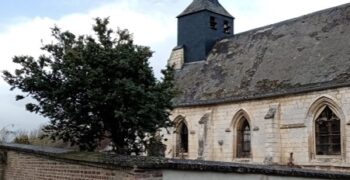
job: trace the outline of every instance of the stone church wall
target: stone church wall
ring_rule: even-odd
[[[190,132],[189,139],[189,159],[198,159],[199,142],[200,126],[199,121],[205,114],[210,113],[209,128],[205,144],[206,150],[205,160],[244,162],[271,164],[275,163],[285,165],[291,161],[290,157],[293,152],[293,163],[299,166],[325,168],[350,167],[350,128],[349,124],[350,110],[350,88],[341,88],[337,89],[314,92],[260,100],[230,103],[207,106],[189,107],[184,107],[176,108],[172,113],[171,119],[175,119],[180,116],[184,118],[187,123]],[[330,105],[341,120],[342,150],[342,154],[338,156],[316,156],[314,151],[315,147],[314,138],[314,126],[315,112],[323,105]],[[234,127],[240,113],[247,117],[251,127],[251,141],[252,157],[247,159],[242,159],[236,158],[235,143],[236,133]],[[173,150],[177,144],[173,141],[177,135],[164,133],[165,135],[167,148],[166,157],[174,157]]]
[[[174,69],[177,70],[181,69],[184,63],[184,49],[183,47],[179,47],[174,49],[173,50],[168,61],[168,63],[171,67],[172,65]]]

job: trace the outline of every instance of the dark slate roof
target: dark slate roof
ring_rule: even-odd
[[[350,3],[343,5],[264,27],[241,33],[217,42],[205,61],[184,65],[183,69],[176,73],[176,80],[177,86],[182,94],[173,100],[177,106],[205,105],[271,97],[341,87],[350,86]]]
[[[296,177],[304,177],[314,179],[350,179],[350,173],[331,172],[303,169],[296,167],[264,165],[244,164],[238,163],[192,160],[170,159],[159,157],[126,156],[105,153],[83,152],[73,152],[69,150],[45,147],[40,147],[28,145],[10,144],[0,144],[0,150],[13,151],[38,155],[42,157],[72,163],[86,165],[99,168],[118,169],[123,168],[121,169],[148,170],[169,170],[210,172],[214,172],[248,174],[260,174],[277,176]]]
[[[233,18],[223,7],[218,1],[219,0],[193,0],[193,1],[178,17],[184,16],[187,15],[201,11],[207,10],[208,11],[214,12],[214,13]]]

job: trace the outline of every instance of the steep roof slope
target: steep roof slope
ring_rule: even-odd
[[[217,42],[206,60],[199,63],[187,64],[176,75],[176,83],[182,94],[174,99],[176,106],[201,105],[267,97],[346,86],[350,86],[350,3],[340,6],[282,22],[239,34]]]
[[[214,12],[214,13],[229,17],[232,17],[232,15],[230,15],[218,1],[219,0],[193,0],[193,1],[178,17],[184,16],[187,15],[201,11],[207,10],[208,11]]]

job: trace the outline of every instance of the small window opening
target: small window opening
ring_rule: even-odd
[[[177,153],[176,153],[178,157],[182,156],[187,153],[188,153],[188,129],[185,123],[183,121],[178,127],[177,134],[178,138],[177,143]]]
[[[181,148],[185,154],[186,153],[188,152],[188,130],[187,126],[183,123],[181,130]]]
[[[321,114],[316,120],[315,124],[316,138],[316,154],[319,155],[340,155],[341,153],[341,143],[340,124],[340,120],[332,111],[329,107],[326,107]]]
[[[237,137],[237,157],[240,158],[250,158],[251,156],[251,135],[250,126],[247,120],[248,119],[242,118],[240,127],[238,128]]]
[[[223,32],[227,34],[228,34],[232,33],[230,31],[231,27],[228,21],[224,21]]]
[[[210,16],[210,28],[214,30],[218,29],[216,27],[217,24],[216,19],[216,18],[212,16]]]

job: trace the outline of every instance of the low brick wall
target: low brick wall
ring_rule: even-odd
[[[210,180],[214,179],[221,180],[262,180],[260,179],[270,180],[289,179],[287,180],[328,179],[350,179],[350,174],[309,170],[279,166],[252,165],[220,162],[171,159],[148,157],[126,156],[120,156],[112,154],[98,153],[73,152],[68,150],[26,145],[8,144],[0,144],[0,180],[175,180],[179,179],[184,180],[192,180],[196,179],[203,180]]]
[[[96,167],[85,165],[74,164],[52,160],[31,155],[10,151],[8,154],[7,165],[4,177],[7,180],[36,180],[40,179],[61,180],[65,179],[84,180],[119,180],[150,179],[154,180],[158,179],[161,180],[161,173],[155,173],[149,172],[145,173],[135,172],[131,170],[114,170]]]
[[[0,180],[4,180],[4,168],[5,166],[4,165],[0,163]]]
[[[5,176],[5,179],[39,179],[75,179],[79,178],[86,179],[106,179],[113,178],[119,176],[121,180],[123,176],[127,177],[126,173],[122,171],[118,171],[99,169],[78,165],[70,164],[62,162],[59,162],[38,157],[32,156],[26,154],[9,151],[8,154],[7,164]]]
[[[2,153],[6,152],[6,162],[0,163],[0,180],[74,180],[162,180],[162,172],[159,170],[150,170],[146,171],[130,167],[117,167],[97,162],[90,161],[88,156],[86,157],[87,161],[82,161],[74,159],[74,155],[69,155],[71,158],[60,157],[61,152],[56,154],[51,151],[45,152],[30,149],[6,150],[0,150]],[[29,147],[28,145],[23,147]]]

